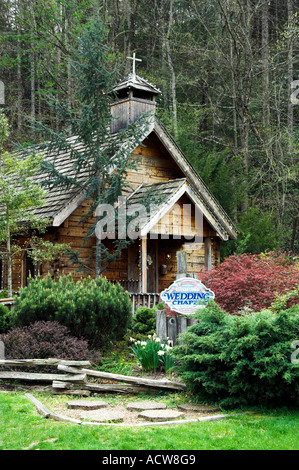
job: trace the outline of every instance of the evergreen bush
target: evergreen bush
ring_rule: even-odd
[[[3,289],[5,290],[0,291],[0,298],[7,298],[9,297],[7,289]]]
[[[57,281],[53,281],[51,277],[31,279],[28,286],[22,289],[15,303],[14,309],[16,317],[16,326],[25,326],[37,321],[57,321],[68,328],[71,334],[79,338],[83,337],[88,341],[91,347],[107,347],[111,342],[121,339],[125,333],[131,318],[131,305],[129,294],[118,284],[113,284],[101,277],[95,280],[89,277],[75,283],[71,275],[57,277]]]
[[[143,339],[149,335],[153,335],[156,331],[156,324],[155,309],[153,308],[141,307],[137,309],[137,310],[133,319],[132,329],[132,333],[136,339]]]
[[[299,339],[299,305],[294,305],[290,309],[274,313],[268,310],[255,313],[248,313],[238,316],[228,314],[212,301],[209,306],[196,314],[199,322],[188,329],[186,333],[182,336],[183,344],[174,348],[174,354],[179,363],[178,371],[190,390],[206,401],[217,402],[226,407],[245,405],[285,405],[298,403],[299,397],[299,365],[291,360],[293,342]]]
[[[6,333],[13,325],[14,314],[4,305],[0,304],[0,334],[2,333]]]

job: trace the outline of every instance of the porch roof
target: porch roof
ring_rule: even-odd
[[[186,194],[192,202],[205,217],[209,223],[217,233],[222,240],[227,240],[228,236],[216,218],[207,210],[198,197],[191,185],[186,178],[181,178],[160,183],[146,184],[141,185],[128,197],[127,204],[128,215],[134,215],[134,205],[136,210],[138,210],[138,204],[143,206],[148,210],[139,213],[138,222],[141,237],[145,237],[162,218],[165,214],[166,215],[182,196]]]

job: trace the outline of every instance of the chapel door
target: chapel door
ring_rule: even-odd
[[[147,293],[158,293],[158,240],[154,240],[148,239],[147,242]]]
[[[133,242],[128,245],[128,281],[127,290],[132,293],[136,293],[140,292],[140,287],[139,289],[140,281],[140,268],[139,249],[139,245],[138,241]]]

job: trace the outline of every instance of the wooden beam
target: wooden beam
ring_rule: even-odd
[[[210,270],[212,266],[212,250],[211,237],[206,237],[205,240],[205,268],[208,270]]]
[[[60,364],[67,366],[82,367],[87,367],[91,366],[90,361],[73,361],[69,360],[51,359],[10,359],[6,360],[0,360],[0,366],[14,367],[19,366],[26,366],[24,367],[33,366],[42,366],[44,365],[57,366]]]
[[[58,370],[66,372],[70,374],[76,374],[76,376],[79,372],[88,376],[96,377],[110,380],[114,380],[120,382],[142,385],[150,387],[154,387],[164,389],[171,389],[182,390],[186,389],[186,385],[182,383],[173,382],[166,379],[164,380],[156,380],[142,377],[126,376],[119,374],[114,374],[106,372],[86,369],[85,368],[79,369],[62,365],[58,365]]]
[[[145,238],[147,237],[141,238],[141,289],[142,293],[146,293],[147,291],[147,238]]]
[[[0,379],[13,380],[31,381],[46,382],[52,382],[56,380],[61,381],[69,381],[73,382],[82,383],[86,382],[86,373],[80,373],[80,369],[77,369],[78,373],[76,375],[70,374],[72,375],[54,374],[37,373],[17,372],[12,372],[0,371]],[[66,367],[68,366],[63,366]]]

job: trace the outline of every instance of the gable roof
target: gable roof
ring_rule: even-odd
[[[156,95],[161,94],[161,91],[143,78],[136,74],[132,73],[131,73],[113,88],[113,92],[118,92],[122,90],[127,90],[131,88],[138,90],[146,91]]]
[[[187,194],[201,209],[208,221],[215,229],[223,240],[236,239],[237,235],[237,230],[233,223],[219,203],[209,190],[205,183],[194,169],[178,146],[157,117],[152,115],[149,125],[144,126],[144,131],[139,141],[142,141],[154,133],[172,157],[185,176],[184,181]],[[46,196],[44,206],[35,210],[35,213],[42,217],[51,219],[53,226],[60,226],[64,221],[85,199],[85,191],[82,183],[82,187],[75,185],[70,185],[67,189],[55,188],[49,190]],[[71,157],[71,151],[56,153],[47,157],[47,161],[54,163],[57,170],[68,177],[75,177],[76,171],[74,167],[75,159]],[[68,139],[69,147],[79,151],[84,148],[75,136]],[[88,178],[88,169],[83,169],[77,179],[83,183]],[[136,147],[136,142],[130,141],[127,144],[131,153]],[[36,178],[37,183],[43,181],[46,175],[41,172]],[[166,182],[156,187],[164,190],[171,187]],[[172,190],[179,190],[177,186],[173,186],[175,181],[179,185],[182,179],[171,182]]]
[[[146,236],[161,219],[164,215],[168,213],[171,209],[183,195],[187,195],[197,208],[206,218],[222,240],[228,240],[227,234],[223,229],[223,227],[218,223],[217,219],[210,214],[197,196],[191,185],[186,178],[181,178],[159,183],[147,184],[140,185],[127,199],[128,204],[127,211],[136,204],[144,204],[144,201],[149,197],[150,212],[145,213],[138,218],[140,234],[141,237]]]

